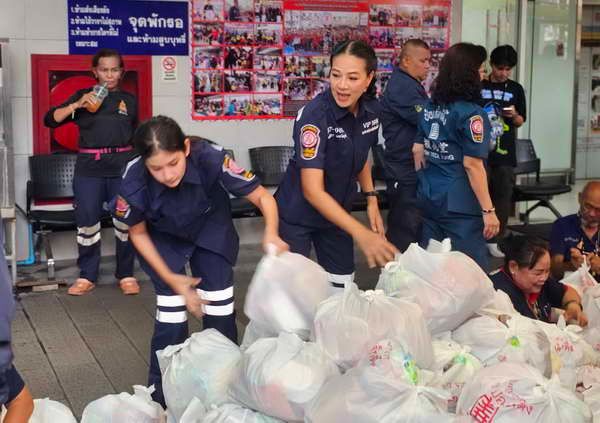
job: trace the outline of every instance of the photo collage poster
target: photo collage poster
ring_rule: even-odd
[[[441,55],[449,47],[451,0],[358,0],[352,1],[320,0],[192,0],[191,46],[193,105],[192,118],[200,120],[293,118],[301,107],[328,87],[329,55],[336,44],[347,39],[363,40],[370,43],[378,56],[377,84],[378,92],[382,92],[390,76],[403,43],[410,38],[421,38],[429,44],[432,50],[432,71],[424,84],[427,90],[436,75]]]

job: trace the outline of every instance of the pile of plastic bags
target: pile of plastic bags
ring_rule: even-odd
[[[297,254],[267,255],[259,264],[248,292],[245,309],[250,321],[240,348],[212,329],[194,334],[182,344],[158,352],[163,378],[163,389],[168,408],[165,412],[151,400],[148,388],[136,387],[134,394],[110,395],[90,403],[84,412],[82,423],[126,422],[243,423],[309,422],[314,423],[445,422],[514,423],[575,423],[600,422],[600,319],[600,289],[584,267],[565,281],[580,290],[590,322],[586,330],[562,321],[557,324],[546,324],[517,314],[505,293],[495,291],[490,280],[477,264],[461,253],[449,251],[448,241],[426,250],[414,245],[383,269],[375,291],[362,291],[353,283],[331,297],[326,274],[317,264]]]

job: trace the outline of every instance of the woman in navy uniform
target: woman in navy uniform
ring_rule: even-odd
[[[93,114],[85,108],[98,105],[91,87],[77,91],[64,103],[49,110],[44,118],[46,126],[55,128],[68,122],[73,122],[78,125],[80,131],[79,148],[73,181],[75,216],[77,226],[78,262],[80,276],[68,290],[70,295],[82,295],[93,289],[98,278],[101,253],[100,244],[101,218],[108,211],[102,206],[116,195],[120,182],[120,175],[125,165],[133,156],[133,149],[130,142],[137,120],[138,107],[136,98],[131,94],[120,90],[120,84],[124,71],[124,63],[122,57],[115,49],[101,49],[92,58],[92,71],[99,84],[106,84],[108,95]],[[120,282],[121,288],[125,294],[138,294],[139,286],[133,275],[134,251],[128,240],[127,230],[117,221],[113,219],[116,244],[117,265],[115,275]]]
[[[216,329],[236,343],[237,337],[234,307],[233,274],[232,267],[236,262],[239,246],[239,239],[232,222],[229,192],[237,196],[244,196],[261,210],[265,220],[263,247],[273,243],[279,252],[289,247],[278,237],[278,214],[275,200],[253,174],[236,165],[232,158],[219,147],[204,140],[186,138],[177,123],[168,117],[157,116],[140,125],[133,137],[135,147],[140,156],[129,162],[123,175],[121,188],[112,205],[113,215],[122,223],[129,226],[130,239],[137,251],[142,267],[151,277],[157,296],[157,308],[154,333],[152,340],[149,383],[156,386],[155,399],[162,403],[161,375],[155,352],[183,341],[188,337],[186,309],[197,317],[203,316],[203,327]],[[184,265],[189,262],[193,277],[185,276]]]
[[[548,322],[557,321],[552,314],[552,308],[564,309],[566,322],[574,322],[581,326],[586,326],[588,322],[587,316],[583,312],[580,295],[574,289],[557,281],[550,276],[551,261],[548,245],[545,241],[531,236],[510,236],[500,240],[499,247],[505,256],[503,267],[491,273],[490,277],[496,289],[504,291],[510,298],[516,310],[521,314],[527,317]]]
[[[295,154],[275,195],[280,211],[280,233],[292,251],[308,256],[312,244],[315,248],[318,261],[329,274],[329,280],[333,287],[342,288],[353,279],[354,265],[353,252],[353,238],[366,256],[369,266],[382,265],[393,258],[397,251],[394,246],[385,239],[384,228],[371,175],[371,166],[367,159],[370,148],[378,143],[379,120],[377,116],[377,103],[374,97],[374,76],[377,63],[373,49],[362,41],[346,41],[337,46],[331,56],[330,88],[320,94],[299,111],[294,126],[293,134]],[[349,214],[357,192],[357,180],[368,201],[367,212],[371,228],[366,227]]]
[[[418,179],[417,195],[424,217],[422,237],[422,245],[426,246],[430,239],[441,240],[450,237],[454,249],[471,256],[485,271],[488,260],[485,240],[495,235],[499,229],[499,222],[490,198],[484,161],[489,151],[491,128],[486,113],[477,103],[480,99],[481,81],[484,74],[483,65],[486,59],[486,53],[483,47],[468,43],[459,43],[452,46],[446,53],[440,64],[439,74],[434,85],[431,100],[425,104],[420,114],[417,137],[413,149]]]

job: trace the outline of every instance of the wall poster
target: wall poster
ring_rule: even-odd
[[[410,38],[421,38],[429,44],[432,50],[432,71],[425,84],[427,89],[435,77],[439,60],[449,45],[451,0],[191,0],[191,32],[192,88],[193,92],[192,119],[200,120],[294,118],[299,108],[328,87],[329,56],[333,47],[339,42],[349,38],[366,40],[375,48],[378,58],[377,85],[380,93],[384,88],[403,43]]]

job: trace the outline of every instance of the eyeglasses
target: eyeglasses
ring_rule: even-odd
[[[582,204],[582,208],[584,211],[589,213],[592,212],[595,214],[600,215],[600,207],[596,207],[586,202],[583,202]]]

